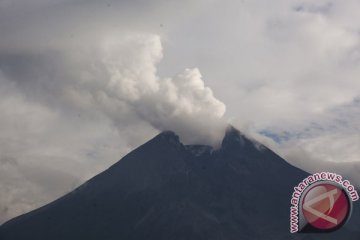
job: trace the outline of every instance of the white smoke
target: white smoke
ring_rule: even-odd
[[[215,98],[211,89],[205,85],[200,72],[197,68],[186,69],[173,77],[163,78],[157,75],[157,66],[163,57],[163,51],[160,36],[151,34],[131,34],[126,36],[110,37],[105,37],[95,45],[91,45],[91,51],[85,48],[62,52],[61,54],[47,55],[36,63],[41,72],[36,75],[36,80],[25,80],[20,78],[28,77],[28,73],[16,80],[25,93],[29,92],[36,101],[46,102],[55,108],[62,108],[65,103],[68,112],[69,107],[75,111],[101,114],[110,119],[121,131],[134,122],[136,118],[147,123],[159,131],[168,130],[175,131],[185,143],[197,143],[216,144],[221,140],[225,127],[222,117],[225,111],[225,104]],[[33,92],[42,88],[46,88],[46,94],[52,93],[46,97],[43,93],[34,96]],[[48,71],[52,74],[50,78]]]
[[[138,35],[129,37],[121,41],[113,41],[106,43],[102,57],[103,64],[110,77],[107,79],[104,91],[111,97],[128,105],[140,118],[149,123],[158,130],[172,130],[179,134],[183,141],[190,143],[203,143],[214,144],[222,134],[225,126],[221,119],[225,111],[225,104],[215,98],[211,89],[205,86],[200,72],[197,68],[187,69],[171,78],[161,78],[157,75],[156,66],[162,58],[162,48],[159,35]]]

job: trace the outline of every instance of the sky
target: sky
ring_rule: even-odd
[[[326,170],[342,174],[360,187],[360,14],[360,2],[355,0],[339,1],[307,0],[240,1],[224,0],[147,1],[81,0],[0,0],[0,208],[0,223],[50,202],[68,192],[117,161],[124,155],[162,131],[174,130],[185,144],[198,143],[218,146],[227,125],[232,124],[250,137],[268,146],[292,164],[310,172]]]

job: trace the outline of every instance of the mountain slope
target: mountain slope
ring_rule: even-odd
[[[227,132],[219,149],[214,151],[210,146],[196,145],[184,146],[173,132],[163,132],[126,156],[107,170],[91,179],[74,191],[48,205],[12,220],[0,227],[0,240],[34,239],[38,240],[47,239],[57,240],[64,239],[110,240],[114,239],[135,240],[172,240],[255,239],[341,239],[345,233],[347,239],[360,239],[360,234],[343,229],[329,235],[293,235],[289,233],[289,205],[293,187],[309,174],[292,166],[264,146],[252,142],[235,129],[231,127]]]

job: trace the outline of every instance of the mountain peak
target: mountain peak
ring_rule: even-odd
[[[179,137],[175,132],[168,130],[162,132],[157,136],[159,136],[164,139],[172,139],[178,141],[179,141]]]
[[[243,146],[247,143],[250,142],[240,131],[231,125],[229,125],[226,130],[225,135],[222,141],[222,145],[221,143],[222,148],[236,147]]]
[[[169,144],[173,146],[174,146],[179,149],[183,149],[184,147],[183,143],[181,142],[179,137],[175,132],[166,130],[168,131],[163,131],[154,138],[164,143],[165,144]]]
[[[228,125],[226,129],[225,136],[228,135],[242,135],[242,133],[237,129],[233,126],[232,125]]]

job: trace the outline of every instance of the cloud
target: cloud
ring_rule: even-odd
[[[157,73],[157,65],[163,57],[161,41],[159,35],[139,34],[128,34],[124,36],[120,33],[104,37],[101,41],[90,45],[92,51],[77,47],[76,52],[55,50],[38,55],[16,56],[5,68],[4,74],[17,83],[17,87],[32,101],[44,103],[49,107],[66,111],[80,111],[90,115],[95,114],[101,114],[108,118],[121,129],[126,127],[126,124],[133,124],[134,118],[147,122],[160,131],[167,130],[175,130],[186,143],[200,142],[212,144],[219,140],[219,132],[223,133],[225,123],[221,119],[225,112],[225,104],[215,98],[211,89],[205,86],[200,72],[197,68],[187,69],[171,78],[161,78]],[[4,61],[8,61],[12,57],[6,56]],[[29,58],[32,63],[27,63]]]
[[[231,119],[232,124],[238,127],[252,136],[266,143],[292,163],[312,172],[321,169],[333,168],[335,171],[344,173],[347,177],[356,179],[358,169],[349,167],[353,162],[355,166],[359,161],[359,151],[358,144],[359,130],[358,126],[359,118],[358,105],[350,106],[360,97],[359,67],[359,34],[360,24],[356,20],[360,5],[356,0],[343,3],[333,1],[278,1],[268,3],[261,1],[241,1],[214,2],[205,6],[200,15],[191,15],[172,34],[181,40],[172,39],[164,45],[167,52],[167,59],[165,67],[171,69],[173,65],[183,66],[189,63],[198,64],[206,79],[209,86],[216,90],[216,95],[226,104],[227,110],[225,116]],[[266,136],[259,134],[267,132],[283,138],[281,143],[275,143]],[[215,14],[221,12],[221,20],[213,20]],[[187,51],[193,52],[191,56],[180,54]],[[190,37],[181,38],[185,34]],[[358,186],[360,181],[355,180]]]
[[[208,5],[204,12],[208,12],[197,19],[196,30],[192,37],[195,60],[188,58],[184,62],[201,62],[199,66],[204,72],[209,85],[216,90],[217,96],[226,103],[227,113],[233,124],[249,134],[265,142],[290,162],[309,171],[332,168],[354,180],[359,185],[358,175],[356,166],[359,162],[360,149],[358,148],[359,130],[358,126],[359,118],[358,105],[349,106],[356,102],[360,95],[359,68],[359,23],[352,20],[358,16],[354,13],[360,9],[359,3],[355,1],[340,3],[333,1],[278,1],[268,4],[263,1],[247,1],[237,4],[233,3]],[[269,132],[283,140],[280,144],[258,134]],[[214,24],[209,24],[215,10],[222,13],[223,19]]]
[[[309,172],[313,172],[329,171],[338,173],[350,180],[358,187],[360,187],[360,179],[358,173],[360,166],[360,137],[359,133],[360,127],[359,99],[355,99],[351,103],[339,106],[316,116],[312,118],[310,122],[284,127],[277,126],[267,130],[259,131],[252,125],[243,125],[237,121],[236,123],[245,133],[263,143],[292,164]]]
[[[289,136],[287,140],[280,144],[274,146],[281,154],[295,165],[310,172],[321,171],[325,170],[337,172],[349,178],[358,186],[360,186],[360,179],[358,174],[356,174],[360,166],[360,137],[359,133],[360,127],[360,119],[359,102],[356,98],[354,101],[348,104],[332,109],[316,119],[304,129],[300,129]]]

